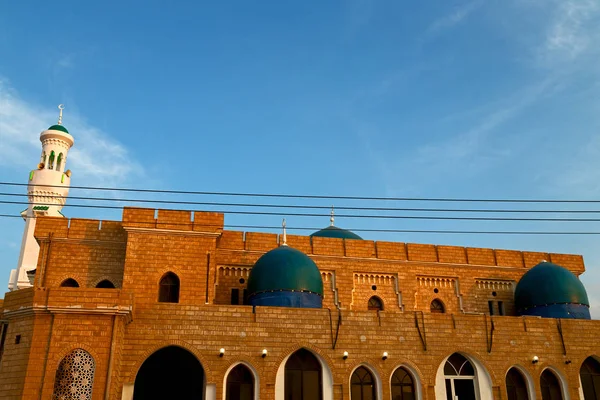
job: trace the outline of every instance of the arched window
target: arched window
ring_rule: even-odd
[[[76,349],[64,357],[60,363],[56,372],[52,399],[72,399],[91,400],[95,368],[95,362],[93,358],[89,353],[82,349]]]
[[[442,301],[438,299],[434,299],[431,303],[430,308],[430,312],[435,313],[445,313],[445,309],[444,305]]]
[[[416,397],[415,392],[414,382],[411,376],[405,368],[401,367],[395,370],[392,376],[391,383],[392,396],[392,400],[415,400]]]
[[[96,288],[110,288],[114,289],[115,287],[115,286],[110,280],[106,279],[105,279],[101,281],[96,285]]]
[[[159,302],[178,303],[179,299],[179,294],[180,282],[178,276],[171,272],[167,272],[161,279],[159,285]]]
[[[543,371],[540,379],[542,395],[542,400],[562,400],[562,396],[561,387],[557,377],[554,373],[547,369]]]
[[[63,154],[61,153],[58,155],[57,162],[56,170],[59,171],[61,170],[61,166],[63,159]]]
[[[597,360],[592,357],[590,357],[585,360],[580,369],[580,377],[585,400],[600,400],[600,364]]]
[[[377,296],[373,296],[369,299],[368,304],[368,310],[383,310],[383,304],[382,300],[378,297]]]
[[[458,353],[453,353],[448,359],[444,367],[445,382],[447,399],[457,399],[475,400],[475,371],[473,366],[465,357]]]
[[[78,282],[75,279],[69,278],[65,280],[59,285],[62,287],[78,288],[79,286]]]
[[[285,366],[285,400],[322,400],[322,371],[320,363],[312,353],[305,349],[301,349],[290,356]]]
[[[46,162],[46,158],[47,156],[45,151],[44,150],[41,157],[41,161],[40,162],[45,164]]]
[[[252,372],[244,364],[239,364],[231,370],[227,377],[226,396],[226,400],[254,400],[254,378]]]
[[[48,169],[52,169],[54,168],[55,152],[53,151],[51,151],[49,159],[49,162]]]
[[[359,367],[353,372],[351,379],[351,400],[376,400],[375,381],[372,374],[367,368],[363,367]]]
[[[528,400],[529,396],[525,379],[522,374],[518,369],[513,367],[508,372],[506,376],[506,386],[507,390],[508,400]]]

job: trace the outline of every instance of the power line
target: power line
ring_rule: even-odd
[[[417,233],[440,234],[489,234],[512,235],[600,235],[600,232],[588,231],[579,232],[569,231],[480,231],[456,230],[415,230],[393,229],[378,229],[354,228],[349,230],[357,232],[401,233]],[[226,224],[222,227],[229,228],[252,229],[261,229],[280,230],[280,226],[243,225],[230,225]],[[300,227],[293,227],[285,226],[289,230],[316,231],[322,228]],[[24,216],[8,214],[0,214],[0,218],[22,218]],[[167,225],[188,225],[190,224],[163,222],[158,222],[158,225],[162,224]],[[148,224],[148,221],[128,221],[128,223],[136,224]],[[218,225],[202,225],[210,227]],[[24,218],[36,218],[27,216]],[[107,222],[105,219],[103,222]]]
[[[268,208],[305,209],[315,209],[330,210],[332,206],[308,205],[270,204],[238,203],[208,202],[169,200],[141,199],[96,197],[82,196],[73,196],[69,195],[68,199],[95,201],[129,202],[136,203],[191,205],[208,206],[243,207]],[[387,207],[363,207],[341,206],[334,206],[335,210],[388,211],[431,212],[452,212],[475,213],[542,213],[585,214],[600,213],[600,210],[535,210],[513,209],[456,209],[434,208],[409,208]],[[29,197],[29,194],[0,192],[0,196],[21,197]],[[43,198],[65,198],[62,196],[44,195]]]
[[[116,191],[146,193],[176,194],[199,195],[228,196],[253,197],[287,198],[308,199],[349,200],[386,201],[401,201],[446,202],[477,202],[500,203],[582,203],[595,204],[600,203],[600,200],[554,199],[471,199],[449,198],[424,198],[402,197],[378,197],[356,196],[316,195],[282,194],[254,193],[228,192],[191,191],[173,190],[144,189],[80,186],[70,186],[71,189],[99,190],[104,191]],[[9,186],[28,186],[28,184],[11,182],[0,182],[0,185]],[[44,187],[57,187],[62,188],[65,186],[55,185],[44,185],[38,184],[35,186]]]
[[[446,216],[384,215],[341,214],[337,214],[336,217],[347,218],[386,219],[415,220],[438,220],[461,221],[501,221],[524,222],[600,222],[600,218],[530,218],[508,217],[458,217]],[[247,211],[225,210],[211,210],[211,212],[238,215],[249,215],[303,217],[325,217],[329,214],[309,213],[281,212],[261,211]],[[104,209],[122,209],[124,206],[98,205],[76,204],[69,204],[64,207]],[[12,201],[0,200],[0,204],[8,204],[29,205],[29,202],[19,201]],[[56,206],[56,204],[50,203],[36,203],[37,206]]]

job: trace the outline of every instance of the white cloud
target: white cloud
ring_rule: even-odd
[[[483,4],[480,0],[476,0],[465,4],[457,8],[450,13],[438,19],[431,23],[426,32],[426,36],[432,36],[438,34],[442,31],[450,29],[460,24],[473,12]]]
[[[107,133],[89,124],[80,115],[70,114],[66,107],[64,122],[75,139],[75,146],[69,151],[68,168],[72,170],[75,178],[79,185],[92,186],[122,184],[135,177],[140,177],[144,175],[144,171],[140,164],[133,159],[126,148],[115,140]],[[4,155],[0,159],[0,165],[4,168],[34,168],[41,149],[39,133],[57,120],[58,110],[46,109],[20,98],[15,90],[11,88],[8,82],[0,79],[0,153]]]
[[[548,67],[572,61],[587,51],[598,51],[590,46],[600,36],[600,29],[598,25],[600,14],[600,3],[596,0],[561,0],[555,7],[552,20],[547,29],[543,43],[540,47],[538,57],[541,64]]]

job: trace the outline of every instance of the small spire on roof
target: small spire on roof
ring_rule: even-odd
[[[333,226],[334,226],[334,217],[335,213],[334,211],[334,207],[333,204],[331,208],[330,225]]]
[[[62,123],[63,112],[64,106],[63,104],[59,104],[58,106],[59,112],[58,125],[61,125]]]
[[[282,222],[283,234],[283,242],[282,246],[287,246],[287,242],[286,227],[286,221],[284,217]]]

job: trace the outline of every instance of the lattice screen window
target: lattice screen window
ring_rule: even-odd
[[[89,353],[82,349],[75,349],[61,361],[56,372],[54,389],[52,399],[55,400],[91,400],[93,383],[95,368],[95,363],[93,358]]]

